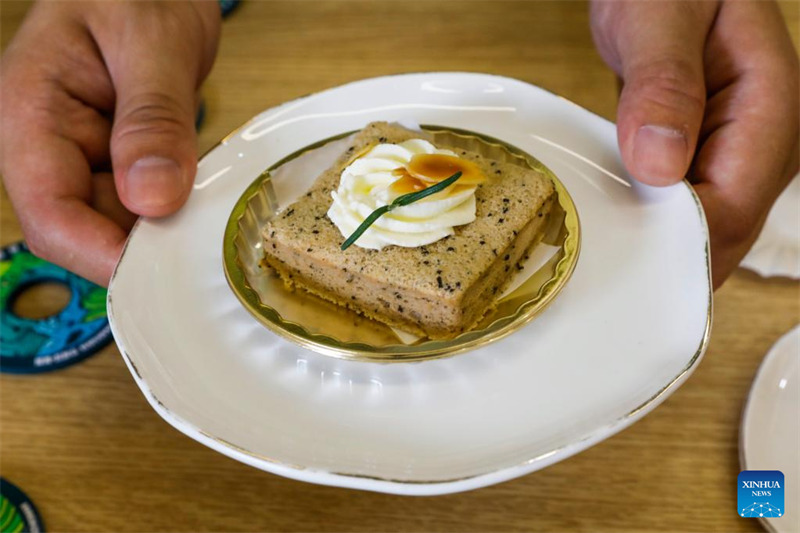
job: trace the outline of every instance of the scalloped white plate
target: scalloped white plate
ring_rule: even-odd
[[[800,279],[800,175],[797,175],[780,196],[771,210],[759,237],[748,254],[741,262],[742,267],[753,271],[764,277],[780,276],[795,279]]]
[[[796,326],[775,343],[761,364],[752,385],[743,414],[740,430],[740,461],[742,470],[779,470],[783,472],[785,481],[785,514],[779,518],[759,518],[769,532],[786,533],[800,531],[800,491],[797,486],[800,475],[800,428],[798,424],[800,417],[800,326]]]
[[[118,344],[134,378],[153,408],[178,430],[221,453],[270,472],[305,481],[402,494],[428,495],[468,490],[520,476],[562,460],[627,427],[657,406],[689,376],[706,350],[711,320],[711,295],[706,224],[696,196],[685,183],[661,190],[628,182],[618,151],[614,125],[566,100],[517,80],[481,74],[433,73],[385,77],[361,81],[290,102],[256,116],[201,160],[194,192],[184,209],[167,220],[141,220],[133,231],[108,290],[109,317]],[[360,128],[372,120],[405,120],[475,131],[504,140],[536,156],[556,173],[575,199],[583,230],[582,256],[572,279],[556,301],[537,320],[501,341],[450,359],[388,365],[331,359],[299,347],[266,330],[241,306],[228,287],[222,268],[222,241],[226,220],[239,195],[264,169],[297,149],[335,134]],[[591,160],[591,165],[549,144],[557,142]],[[596,166],[621,176],[614,180]]]

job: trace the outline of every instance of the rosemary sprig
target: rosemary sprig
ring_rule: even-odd
[[[406,206],[438,192],[448,187],[461,177],[463,172],[459,171],[446,179],[422,190],[402,195],[398,197],[388,205],[382,206],[373,211],[341,245],[341,250],[345,250],[350,246],[378,219],[383,215],[393,210],[398,207]]]

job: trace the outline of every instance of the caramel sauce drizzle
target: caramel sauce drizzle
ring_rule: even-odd
[[[405,194],[422,190],[453,175],[460,171],[462,175],[455,187],[462,189],[482,183],[486,179],[479,166],[473,162],[445,154],[416,154],[406,166],[395,169],[392,173],[399,178],[390,185],[391,190],[399,194]]]
[[[428,184],[410,175],[403,166],[392,171],[392,174],[400,177],[390,185],[391,190],[401,195],[422,190],[429,186]]]

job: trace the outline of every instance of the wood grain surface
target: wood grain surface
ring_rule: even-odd
[[[758,523],[736,516],[739,423],[743,404],[758,364],[773,343],[800,321],[799,283],[777,279],[765,280],[741,270],[716,294],[713,335],[706,357],[691,379],[659,408],[626,431],[570,459],[523,478],[468,493],[428,498],[402,497],[304,484],[259,471],[220,455],[173,430],[146,404],[113,344],[89,359],[65,370],[42,376],[0,376],[0,473],[23,488],[38,505],[49,531],[732,531],[757,531]],[[616,109],[616,81],[594,50],[588,28],[587,6],[584,2],[470,1],[245,1],[225,23],[216,67],[202,90],[208,112],[198,140],[201,153],[259,111],[289,99],[357,79],[400,72],[447,70],[482,71],[514,77],[542,86],[612,120]],[[1,0],[0,5],[0,44],[4,49],[24,16],[28,2]],[[3,245],[22,237],[5,192],[0,200]],[[798,3],[783,2],[784,14],[797,44]],[[46,289],[25,304],[33,309],[49,300]]]

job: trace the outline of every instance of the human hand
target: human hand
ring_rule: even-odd
[[[591,8],[592,31],[600,55],[623,80],[617,119],[619,145],[624,163],[633,177],[649,185],[671,185],[688,176],[703,204],[710,231],[714,287],[718,288],[737,266],[755,240],[773,203],[798,169],[798,126],[800,86],[797,55],[776,4],[768,1],[593,1]]]
[[[220,11],[217,1],[179,2],[44,2],[34,5],[0,63],[0,172],[32,253],[73,271],[97,283],[107,285],[128,233],[138,215],[159,217],[175,212],[187,199],[193,183],[197,163],[195,121],[198,88],[211,69],[219,37]]]

